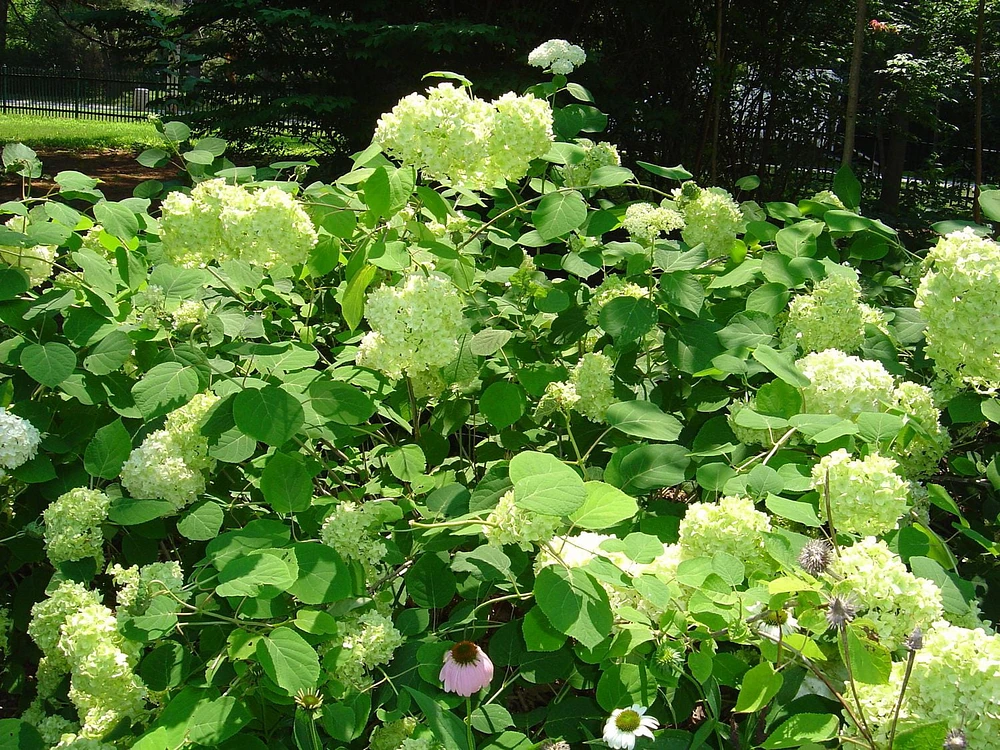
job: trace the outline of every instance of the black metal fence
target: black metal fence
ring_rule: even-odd
[[[147,71],[129,72],[116,72],[100,75],[86,73],[77,68],[73,71],[28,69],[3,65],[0,69],[0,111],[4,114],[26,114],[110,121],[130,121],[145,120],[149,115],[178,116],[183,114],[177,106],[180,91],[179,84],[176,79],[166,75],[158,76]]]

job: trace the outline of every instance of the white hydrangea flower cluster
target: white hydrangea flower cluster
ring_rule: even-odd
[[[369,611],[358,616],[339,623],[341,653],[338,657],[335,673],[336,678],[348,685],[360,689],[367,687],[370,683],[367,673],[375,667],[390,662],[395,651],[405,640],[390,618],[375,611]]]
[[[482,532],[491,546],[499,546],[515,544],[525,551],[530,551],[535,543],[549,540],[562,525],[561,519],[557,516],[542,514],[519,508],[515,505],[513,489],[502,496],[482,527]]]
[[[111,499],[103,492],[80,487],[69,491],[50,504],[43,512],[45,527],[44,535],[47,554],[52,565],[57,566],[64,562],[80,560],[87,558],[96,558],[99,563],[103,562],[103,550],[104,538],[101,526],[107,518]]]
[[[121,476],[122,484],[133,497],[148,499],[162,499],[171,503],[179,510],[192,502],[205,491],[205,472],[213,469],[215,461],[208,456],[208,439],[200,434],[200,428],[208,412],[219,399],[212,393],[197,394],[188,404],[170,413],[163,428],[148,435],[140,446],[133,450],[122,468]]]
[[[885,335],[889,336],[888,322],[886,316],[882,310],[861,302],[860,307],[863,326],[872,325],[880,332]]]
[[[461,213],[456,214],[448,214],[445,218],[444,223],[439,222],[435,219],[428,221],[424,226],[436,237],[444,237],[449,234],[463,233],[469,230],[470,222],[469,217]],[[427,262],[420,263],[423,265],[431,265],[433,268],[433,255],[429,253]],[[411,248],[411,257],[416,252],[423,252],[416,248]]]
[[[138,718],[144,711],[146,688],[133,672],[140,653],[139,645],[122,637],[118,630],[114,613],[102,604],[98,592],[88,590],[79,583],[65,580],[54,590],[50,597],[34,605],[28,632],[44,655],[39,665],[38,692],[40,697],[48,697],[66,671],[70,674],[70,699],[78,709],[84,737],[100,740],[121,718]]]
[[[67,733],[60,737],[58,743],[53,745],[53,750],[116,750],[116,746],[108,743],[73,733]]]
[[[535,421],[540,421],[557,411],[567,414],[575,408],[580,401],[580,397],[574,384],[567,381],[549,382],[532,416]]]
[[[46,744],[51,747],[84,747],[86,743],[95,743],[100,747],[109,747],[104,743],[77,736],[80,729],[78,722],[71,721],[60,715],[56,714],[42,717],[35,725]],[[79,744],[60,744],[64,739],[64,734],[73,737],[74,741],[79,740]],[[25,714],[21,716],[22,720],[28,721]]]
[[[317,232],[305,211],[292,195],[276,186],[252,192],[244,187],[227,184],[223,178],[200,182],[188,195],[179,191],[172,192],[163,201],[160,221],[163,250],[170,261],[183,267],[201,267],[231,259],[241,259],[255,266],[269,268],[284,264],[295,265],[304,263],[318,240]]]
[[[31,288],[38,286],[52,276],[57,250],[57,246],[37,245],[26,247],[0,245],[0,262],[21,269],[28,277]],[[27,217],[16,216],[4,223],[7,228],[18,233],[25,234],[29,223]]]
[[[782,333],[782,343],[786,346],[795,344],[805,353],[836,349],[849,354],[861,347],[864,339],[864,320],[860,303],[861,288],[853,271],[851,275],[836,273],[818,282],[811,293],[796,296],[789,305],[787,321]]]
[[[380,535],[382,521],[373,503],[356,503],[349,500],[337,505],[325,519],[320,532],[320,541],[336,550],[344,560],[359,562],[364,568],[367,576],[371,581],[379,578],[385,569],[386,546]]]
[[[840,210],[846,210],[846,206],[838,196],[832,190],[822,190],[813,195],[809,200],[813,202],[831,205]]]
[[[684,227],[685,220],[681,213],[673,209],[655,205],[647,202],[631,203],[626,209],[622,224],[632,239],[646,244],[650,244],[662,235]]]
[[[461,298],[453,284],[441,275],[412,274],[395,286],[383,286],[368,295],[365,310],[365,317],[372,329],[362,340],[356,356],[357,365],[380,371],[393,381],[405,376],[413,378],[449,364],[458,353],[459,338],[466,330]]]
[[[586,353],[573,369],[570,376],[570,381],[578,398],[573,408],[591,421],[598,422],[604,421],[607,410],[615,401],[612,376],[614,365],[610,358],[601,353]]]
[[[616,537],[585,531],[573,536],[555,536],[539,549],[534,565],[536,572],[547,566],[561,564],[572,568],[584,566],[597,557],[610,558],[610,553],[600,548],[601,543]]]
[[[683,213],[684,227],[682,234],[683,241],[692,247],[704,243],[709,257],[727,256],[732,249],[737,233],[743,225],[743,214],[729,192],[717,187],[696,189],[692,182],[674,191],[676,203]]]
[[[101,603],[99,592],[87,590],[82,584],[71,581],[63,581],[52,593],[49,597],[35,604],[32,609],[32,618],[28,627],[28,633],[45,656],[45,659],[54,670],[64,673],[69,669],[63,656],[57,649],[62,627],[68,615],[81,610],[88,606]],[[46,694],[39,687],[39,694],[46,698]]]
[[[1000,243],[977,236],[971,226],[940,239],[924,260],[927,270],[919,285],[914,304],[926,321],[926,353],[934,362],[935,369],[942,378],[988,390],[1000,388]]]
[[[925,476],[933,472],[950,447],[950,437],[940,422],[941,412],[934,404],[933,392],[925,386],[907,381],[896,384],[893,377],[879,361],[861,359],[832,348],[821,352],[812,352],[795,363],[812,382],[802,390],[805,410],[810,413],[828,413],[852,420],[864,412],[882,412],[893,409],[903,412],[904,419],[914,423],[914,435],[905,442],[895,442],[890,449],[891,456],[898,462],[901,472],[908,478]]]
[[[839,556],[833,558],[829,570],[835,595],[851,596],[858,606],[858,614],[873,622],[880,642],[891,650],[896,650],[917,626],[925,631],[935,622],[941,619],[943,613],[941,592],[933,582],[915,576],[907,570],[901,559],[889,549],[886,543],[873,537],[866,537],[850,547],[842,548]]]
[[[119,590],[117,595],[118,607],[136,615],[144,613],[153,597],[168,592],[178,599],[185,600],[189,597],[183,589],[184,583],[183,571],[180,564],[175,561],[151,563],[143,566],[132,566],[125,568],[115,563],[108,570]]]
[[[1000,636],[988,634],[981,629],[968,629],[937,621],[923,636],[923,647],[915,653],[913,666],[899,717],[902,727],[908,721],[948,723],[950,729],[963,729],[969,749],[994,747],[1000,728],[1000,716],[994,708],[1000,704]],[[873,726],[876,739],[886,745],[905,672],[905,662],[895,662],[887,685],[858,684],[858,695],[865,718]]]
[[[403,163],[417,167],[425,177],[460,187],[479,190],[489,188],[505,180],[519,180],[527,171],[530,161],[543,155],[549,150],[552,140],[552,112],[547,102],[530,95],[519,96],[509,93],[490,103],[470,95],[467,90],[446,82],[428,89],[426,95],[415,93],[406,97],[378,120],[374,140],[390,155]]]
[[[621,160],[616,146],[607,142],[601,142],[595,143],[588,139],[577,139],[577,144],[584,148],[585,153],[581,161],[566,165],[561,169],[565,185],[573,187],[583,187],[587,186],[594,171],[601,167],[608,166],[621,166]]]
[[[638,299],[649,295],[649,290],[634,283],[625,281],[621,276],[611,275],[606,277],[596,289],[591,293],[585,317],[587,323],[593,326],[598,325],[600,312],[607,303],[614,299],[626,296]]]
[[[530,95],[520,96],[509,92],[492,102],[495,111],[488,166],[503,179],[516,181],[529,172],[530,161],[547,153],[553,140],[552,127],[552,113],[548,102]]]
[[[192,300],[186,300],[179,305],[178,308],[171,313],[172,322],[175,329],[182,330],[204,324],[207,317],[208,310],[203,302]]]
[[[838,449],[820,460],[812,469],[812,487],[823,496],[828,482],[833,523],[838,531],[864,535],[879,535],[896,528],[897,520],[904,515],[909,503],[909,487],[907,482],[896,473],[897,461],[874,452],[861,459],[855,459],[845,449]]]
[[[727,496],[714,503],[696,503],[689,506],[679,526],[679,547],[685,559],[700,557],[711,557],[721,551],[738,558],[750,567],[769,570],[773,565],[765,552],[765,534],[771,530],[769,516],[757,510],[749,497]]]
[[[125,640],[117,630],[117,621],[112,611],[101,604],[95,604],[69,615],[64,623],[58,647],[70,665],[71,679],[69,697],[78,710],[84,736],[100,739],[123,718],[138,718],[144,713],[147,689],[134,672],[140,654],[138,644]]]
[[[586,60],[586,53],[584,49],[563,39],[551,39],[536,47],[528,56],[529,65],[551,72],[556,75],[568,75],[576,68],[584,64]]]
[[[905,445],[897,443],[893,445],[893,453],[905,475],[911,477],[920,477],[932,474],[951,447],[951,440],[947,430],[940,424],[941,412],[935,405],[931,388],[907,381],[902,381],[892,393],[892,406],[905,413],[905,418],[915,423],[915,433]]]
[[[642,575],[655,576],[668,585],[676,582],[677,567],[684,558],[679,545],[664,545],[661,553],[649,563],[637,563],[621,551],[610,552],[601,546],[611,540],[617,541],[617,537],[591,532],[583,532],[573,536],[556,536],[539,549],[534,566],[536,574],[545,567],[551,565],[562,565],[572,568],[583,567],[596,558],[601,558],[611,563],[632,580]],[[607,594],[613,610],[618,611],[624,608],[632,609],[653,622],[657,621],[661,612],[632,586],[619,586],[602,579],[600,583]]]
[[[890,403],[895,384],[893,377],[879,361],[867,360],[832,349],[819,352],[812,352],[795,363],[811,383],[802,389],[804,400],[804,411],[817,414],[828,413],[851,419],[863,412],[883,411],[883,404]]]
[[[116,263],[116,258],[114,248],[120,245],[119,240],[112,235],[105,232],[102,224],[94,224],[82,237],[82,248],[90,250],[108,260],[112,263]],[[102,242],[102,238],[106,238],[111,245],[111,247]]]
[[[36,457],[38,448],[41,442],[41,434],[29,421],[0,407],[0,468],[0,476],[4,475],[2,469],[13,470]]]
[[[750,428],[744,427],[737,423],[737,416],[745,409],[756,410],[756,399],[751,396],[747,398],[734,399],[729,405],[729,412],[727,416],[727,423],[736,438],[745,445],[758,445],[771,448],[782,435],[771,430]]]
[[[405,717],[402,719],[378,725],[372,732],[369,741],[369,750],[398,750],[404,741],[410,738],[417,726],[416,718],[410,717]]]

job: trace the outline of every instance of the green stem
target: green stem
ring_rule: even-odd
[[[892,750],[894,743],[899,716],[907,687],[910,679],[916,654],[916,649],[910,649],[904,675],[899,695],[893,715],[888,744],[888,750]]]
[[[877,747],[874,742],[872,733],[869,727],[864,714],[863,707],[859,699],[852,667],[849,648],[849,644],[846,627],[839,628],[839,634],[843,651],[844,663],[848,678],[848,682],[857,709],[858,727],[864,737],[870,744],[873,750]],[[889,747],[891,749],[891,739]]]
[[[466,700],[467,715],[466,722],[467,736],[468,750],[476,750],[476,746],[473,733],[472,724],[472,718],[471,697],[467,697]]]

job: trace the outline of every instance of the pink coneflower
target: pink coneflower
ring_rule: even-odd
[[[494,666],[486,654],[475,644],[469,641],[461,641],[444,654],[444,662],[439,677],[446,692],[453,692],[462,697],[469,697],[490,684],[494,673]]]

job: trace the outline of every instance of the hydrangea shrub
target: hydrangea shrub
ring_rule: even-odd
[[[181,183],[145,183],[126,201],[108,202],[95,179],[62,172],[52,194],[5,203],[0,240],[0,561],[7,582],[0,590],[1,734],[19,748],[172,750],[179,747],[497,750],[576,747],[931,747],[988,746],[995,735],[1000,642],[994,632],[998,510],[996,448],[1000,254],[987,226],[949,230],[916,258],[890,227],[859,212],[860,187],[848,169],[809,201],[757,203],[744,192],[697,184],[685,169],[647,163],[598,138],[607,121],[588,91],[565,77],[587,61],[582,49],[555,39],[532,51],[529,62],[553,76],[527,91],[483,101],[459,75],[405,98],[378,122],[372,145],[334,182],[305,182],[309,163],[236,168],[219,138],[194,139],[182,123],[163,124],[164,146],[141,155],[144,164],[186,163]],[[28,148],[5,150],[6,168],[27,177],[42,170]]]

